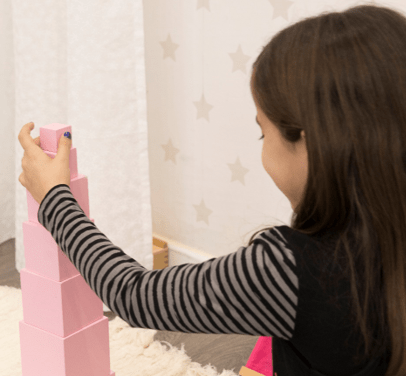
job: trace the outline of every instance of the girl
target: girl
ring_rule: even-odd
[[[371,5],[354,7],[343,12],[335,12],[305,19],[281,31],[266,45],[253,66],[251,88],[257,111],[256,117],[263,134],[262,164],[280,190],[289,198],[294,210],[291,225],[267,228],[253,235],[247,247],[241,247],[234,253],[198,264],[183,264],[159,270],[148,270],[111,243],[86,216],[71,193],[68,184],[61,182],[42,194],[37,219],[49,232],[92,289],[109,308],[132,327],[193,333],[221,333],[273,337],[272,353],[263,351],[264,361],[273,361],[273,372],[280,376],[312,375],[317,376],[404,376],[406,372],[406,196],[405,150],[406,138],[406,16],[391,9]],[[43,179],[35,168],[38,157],[30,159],[33,150],[24,132],[18,138],[27,150],[20,182],[30,189]],[[242,373],[259,375],[254,366],[242,368]]]
[[[270,271],[279,270],[281,297],[271,303],[274,309],[280,308],[280,317],[272,312],[286,331],[286,338],[276,333],[272,335],[273,368],[280,375],[312,375],[406,375],[406,262],[404,248],[406,241],[406,176],[405,172],[406,118],[406,19],[403,14],[387,8],[375,6],[358,6],[343,12],[335,12],[306,19],[280,32],[266,45],[254,64],[251,86],[264,141],[262,159],[264,167],[279,188],[290,200],[295,211],[290,228],[272,227],[253,242],[254,234],[249,243],[271,248],[273,241],[280,241],[292,252],[283,263],[270,260]],[[357,342],[364,351],[364,356],[354,355]],[[329,289],[333,281],[339,291]],[[333,298],[341,304],[330,304]]]

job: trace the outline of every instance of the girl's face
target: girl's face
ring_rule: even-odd
[[[287,142],[282,137],[279,131],[273,123],[269,120],[255,102],[257,109],[257,120],[264,136],[262,154],[262,163],[265,169],[276,185],[289,200],[294,211],[302,196],[307,179],[308,171],[308,161],[304,129],[301,133],[302,138],[295,145],[295,149],[289,148]]]

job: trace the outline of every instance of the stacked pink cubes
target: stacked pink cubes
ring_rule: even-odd
[[[103,303],[86,282],[68,258],[61,250],[49,232],[37,220],[39,206],[27,189],[28,221],[23,223],[24,250],[26,263],[20,274],[24,320],[19,322],[22,372],[23,376],[116,376],[110,369],[108,318],[103,315]],[[71,174],[70,189],[73,195],[88,218],[90,219],[87,177],[77,173],[77,150],[71,146],[69,166]],[[52,159],[56,156],[59,138],[67,131],[72,132],[70,125],[54,123],[40,128],[41,149]]]

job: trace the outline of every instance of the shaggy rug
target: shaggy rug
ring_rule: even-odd
[[[117,317],[109,323],[110,363],[110,369],[115,372],[116,376],[224,376],[238,376],[238,369],[236,374],[230,370],[225,370],[219,375],[215,367],[209,364],[204,367],[190,359],[185,352],[183,343],[181,350],[164,341],[169,348],[159,341],[153,341],[156,330],[137,328],[131,328],[122,318]],[[19,321],[23,320],[22,299],[21,289],[0,285],[0,376],[22,376],[19,330]]]

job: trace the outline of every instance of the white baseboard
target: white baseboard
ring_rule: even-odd
[[[194,263],[194,264],[203,262],[215,257],[211,255],[204,255],[190,250],[185,248],[175,246],[168,243],[169,253],[169,265],[167,266],[172,266],[179,265],[187,263]]]
[[[209,254],[194,248],[190,247],[166,237],[153,233],[153,236],[161,240],[165,241],[168,245],[168,251],[169,255],[168,260],[168,267],[189,263],[200,263],[216,257],[216,256]]]

